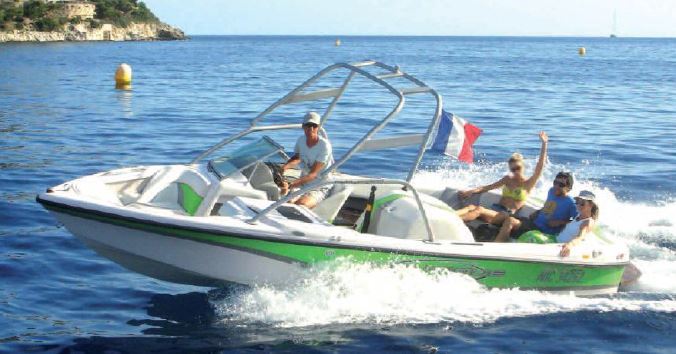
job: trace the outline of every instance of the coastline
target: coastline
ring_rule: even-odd
[[[164,40],[183,40],[187,38],[182,30],[164,23],[131,23],[126,27],[122,27],[106,24],[99,28],[92,28],[83,24],[72,26],[65,30],[44,32],[40,31],[19,30],[7,31],[0,31],[0,43],[21,42],[52,42],[75,41],[141,41]]]

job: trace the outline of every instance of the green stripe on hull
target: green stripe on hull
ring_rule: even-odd
[[[411,264],[424,269],[436,269],[441,268],[469,275],[485,286],[501,288],[511,288],[515,287],[532,289],[553,290],[595,289],[616,287],[620,283],[624,269],[624,264],[596,266],[511,260],[453,257],[399,252],[374,249],[358,249],[338,246],[334,247],[324,245],[291,243],[259,239],[251,237],[233,236],[158,224],[120,217],[105,215],[101,213],[76,210],[71,207],[64,207],[45,201],[39,201],[51,210],[119,226],[206,243],[252,253],[288,262],[293,262],[309,265],[347,257],[356,262],[368,262],[380,264],[395,263]]]

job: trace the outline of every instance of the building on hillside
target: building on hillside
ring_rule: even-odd
[[[82,19],[90,19],[94,18],[96,11],[96,5],[91,2],[83,0],[39,0],[45,3],[61,4],[60,9],[61,16],[69,18],[74,18],[79,16]],[[26,2],[32,0],[0,0],[0,4],[13,3],[17,6],[22,6]]]
[[[96,11],[96,5],[88,1],[50,1],[53,2],[60,3],[62,6],[61,11],[63,16],[70,19],[71,18],[79,17],[84,20],[94,18]]]
[[[82,0],[38,0],[47,3],[61,4],[61,9],[60,9],[62,16],[69,18],[79,17],[82,19],[92,19],[95,15],[96,9],[96,5],[90,1]],[[12,3],[18,7],[31,0],[0,0],[0,4],[5,4]]]

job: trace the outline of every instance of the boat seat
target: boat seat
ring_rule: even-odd
[[[139,199],[137,203],[145,203],[164,208],[183,211],[188,215],[194,216],[202,202],[209,188],[209,182],[200,174],[193,170],[184,167],[182,168],[172,168],[159,176],[153,177],[157,179],[150,182],[148,188]]]
[[[479,204],[479,196],[475,195],[472,196],[468,199],[464,200],[459,198],[458,194],[459,190],[454,188],[448,188],[447,186],[438,198],[454,209],[460,209],[470,204]]]
[[[252,188],[265,192],[268,200],[274,201],[279,200],[280,196],[280,189],[274,182],[273,176],[271,171],[265,164],[259,163],[252,167],[251,168],[250,176],[249,181],[252,187]],[[243,174],[248,175],[247,172]]]
[[[329,196],[312,209],[314,213],[323,219],[331,223],[332,223],[340,210],[352,192],[353,188],[349,185],[339,184],[335,184],[332,188]]]

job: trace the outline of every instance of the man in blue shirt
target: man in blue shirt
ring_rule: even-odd
[[[553,187],[549,190],[547,199],[542,209],[535,212],[527,218],[523,217],[510,219],[511,225],[511,236],[517,238],[524,233],[533,230],[538,230],[546,234],[555,235],[559,233],[564,227],[568,223],[577,216],[577,212],[573,198],[567,195],[573,187],[573,178],[571,174],[566,172],[559,172],[556,177],[553,183]],[[496,239],[496,242],[506,242],[508,239]]]

